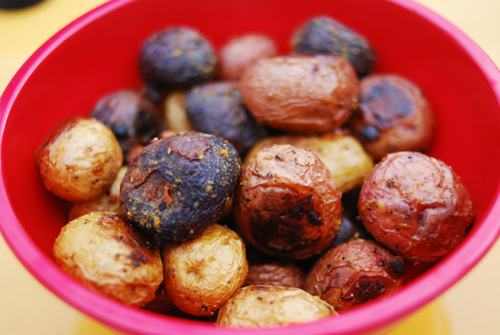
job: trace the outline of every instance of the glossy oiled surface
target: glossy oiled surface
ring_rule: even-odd
[[[500,291],[497,287],[495,279],[500,275],[500,270],[497,265],[500,260],[500,247],[498,243],[471,273],[437,300],[426,307],[390,334],[449,334],[453,335],[480,334],[497,334],[499,325],[497,312],[500,308]],[[67,305],[45,289],[25,270],[2,240],[0,244],[0,265],[2,269],[0,283],[3,290],[0,302],[0,334],[69,334],[73,335],[90,334],[113,334],[104,328]],[[38,6],[19,12],[10,12],[0,11],[0,58],[0,92],[4,89],[16,71],[34,50],[59,29],[81,14],[105,1],[99,0],[46,0]],[[472,2],[465,0],[456,1],[448,0],[420,0],[419,2],[435,10],[453,22],[472,37],[490,56],[496,63],[500,65],[500,48],[497,44],[500,28],[497,16],[500,11],[500,4],[493,0],[480,0]]]

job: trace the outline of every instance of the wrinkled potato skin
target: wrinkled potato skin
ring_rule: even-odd
[[[249,267],[249,272],[244,286],[253,285],[275,285],[287,287],[293,287],[300,288],[305,280],[305,273],[296,265],[290,262],[285,263],[273,262],[266,262],[268,263],[252,264]]]
[[[321,161],[311,152],[288,145],[274,145],[257,153],[243,169],[240,180],[240,184],[234,197],[233,214],[243,237],[256,248],[268,255],[304,259],[319,254],[330,246],[337,235],[340,227],[342,214],[341,195],[337,189],[331,174]]]
[[[208,227],[198,238],[183,243],[179,245],[175,244],[166,245],[163,250],[165,280],[164,284],[168,298],[181,310],[192,315],[203,316],[212,315],[230,298],[232,294],[244,284],[248,273],[248,265],[245,246],[239,236],[232,230],[217,224]]]
[[[97,198],[84,202],[77,202],[72,205],[69,215],[69,220],[72,221],[80,216],[94,212],[106,211],[107,212],[122,213],[122,210],[119,204],[120,184],[127,170],[127,166],[122,166],[117,175],[114,181],[111,186],[106,193],[102,195]]]
[[[368,176],[361,190],[358,203],[359,214],[367,230],[372,234],[375,239],[397,254],[416,263],[423,262],[435,263],[443,258],[456,247],[466,236],[475,219],[476,213],[467,191],[456,174],[452,171],[450,167],[438,160],[417,152],[401,152],[387,155],[372,171]]]
[[[277,47],[274,41],[267,36],[254,34],[250,34],[233,39],[222,48],[219,54],[220,66],[220,77],[224,80],[239,80],[241,77],[245,69],[254,62],[259,59],[272,57],[277,55]]]
[[[399,151],[416,151],[423,152],[430,147],[434,138],[435,130],[435,120],[430,104],[422,92],[416,85],[401,77],[392,75],[373,75],[360,80],[360,97],[359,108],[354,112],[350,123],[354,133],[360,140],[368,153],[377,161],[381,160],[386,154]],[[366,132],[366,127],[370,127],[373,134]]]
[[[350,63],[338,56],[330,55],[319,55],[317,56],[292,56],[276,57],[258,60],[246,69],[240,81],[240,88],[244,102],[248,109],[259,122],[280,130],[301,133],[324,133],[338,128],[348,121],[352,110],[357,107],[358,95],[358,79]]]
[[[322,299],[334,307],[336,311],[340,312],[379,297],[385,297],[394,293],[402,286],[404,269],[404,262],[402,258],[393,254],[375,242],[360,239],[347,242],[329,250],[313,267],[307,277],[303,286],[304,290]]]
[[[335,310],[322,300],[298,288],[286,287],[271,285],[251,285],[239,289],[227,302],[220,310],[216,324],[219,326],[232,327],[259,327],[280,326],[308,322],[336,315]]]
[[[269,147],[274,144],[289,144],[302,149],[310,150],[323,162],[333,175],[337,189],[343,194],[349,191],[361,186],[367,174],[370,172],[374,165],[373,160],[366,152],[360,142],[352,136],[339,134],[334,132],[318,136],[285,135],[267,138],[258,142],[248,153],[245,159],[244,163],[248,163],[255,153],[264,148]]]
[[[46,188],[58,196],[70,201],[86,201],[97,197],[104,193],[111,185],[123,162],[122,150],[113,133],[99,121],[95,119],[72,118],[62,121],[53,128],[36,153],[36,157],[42,179]]]
[[[139,307],[155,298],[155,293],[163,279],[163,272],[160,251],[143,236],[136,232],[115,213],[105,212],[95,212],[80,217],[64,226],[55,243],[53,251],[56,263],[69,275],[91,289],[112,299],[134,307]]]

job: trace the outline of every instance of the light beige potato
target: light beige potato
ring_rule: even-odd
[[[93,212],[108,211],[106,212],[122,213],[122,209],[119,205],[120,184],[127,170],[127,166],[122,166],[110,188],[102,195],[94,199],[84,202],[78,202],[74,203],[70,210],[69,217],[70,221],[75,219],[83,215]]]
[[[348,121],[352,110],[357,107],[358,97],[358,79],[354,70],[350,63],[339,56],[329,55],[305,56],[296,55],[261,59],[249,66],[245,71],[240,81],[240,88],[245,105],[258,122],[280,130],[299,133],[325,133],[340,127]]]
[[[94,212],[73,220],[63,227],[55,242],[53,252],[56,263],[69,275],[91,289],[112,299],[134,307],[139,307],[154,299],[155,294],[163,279],[163,271],[160,251],[143,236],[134,231],[130,225],[123,221],[118,214],[107,212]]]
[[[167,129],[177,132],[192,130],[193,128],[190,122],[186,112],[186,108],[185,97],[188,91],[181,90],[179,91],[174,91],[167,96],[164,105],[164,109],[166,124]]]
[[[221,326],[236,327],[257,327],[280,326],[284,325],[308,322],[336,315],[335,310],[330,305],[318,298],[302,290],[297,288],[269,285],[251,285],[239,289],[221,309],[218,316],[217,325]]]
[[[330,171],[335,181],[335,185],[341,193],[345,193],[362,185],[365,177],[370,172],[374,165],[373,159],[367,153],[360,142],[353,136],[333,132],[318,136],[286,135],[268,138],[260,141],[250,150],[245,159],[245,164],[261,149],[272,146],[274,144],[289,144],[299,148],[312,151],[326,166]]]
[[[164,283],[167,297],[181,310],[192,315],[203,316],[213,315],[231,296],[234,292],[244,284],[248,273],[248,265],[244,243],[238,235],[230,229],[214,223],[204,231],[199,237],[180,244],[171,244],[164,246],[163,255],[165,279]]]
[[[99,121],[95,119],[71,118],[61,122],[54,127],[37,151],[36,157],[42,179],[46,188],[58,196],[70,201],[86,201],[97,197],[104,193],[112,184],[123,162],[123,155],[120,146],[113,133]]]

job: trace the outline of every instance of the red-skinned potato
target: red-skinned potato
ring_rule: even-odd
[[[271,261],[262,263],[252,264],[249,267],[249,272],[244,286],[253,285],[275,285],[289,287],[295,287],[300,288],[305,280],[305,275],[303,270],[292,262],[284,262]]]

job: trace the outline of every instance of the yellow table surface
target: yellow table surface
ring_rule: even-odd
[[[500,277],[500,242],[497,242],[480,264],[456,285],[393,331],[389,335],[476,335],[500,334],[500,287],[497,281]],[[40,334],[55,335],[114,334],[104,327],[71,307],[55,296],[35,280],[19,262],[3,240],[0,236],[0,335]],[[46,40],[61,28],[82,14],[107,1],[101,0],[46,0],[35,6],[27,9],[15,11],[0,11],[0,93],[4,90],[11,78],[27,58]],[[418,2],[432,9],[458,26],[481,46],[496,64],[500,64],[500,0],[418,0]]]

